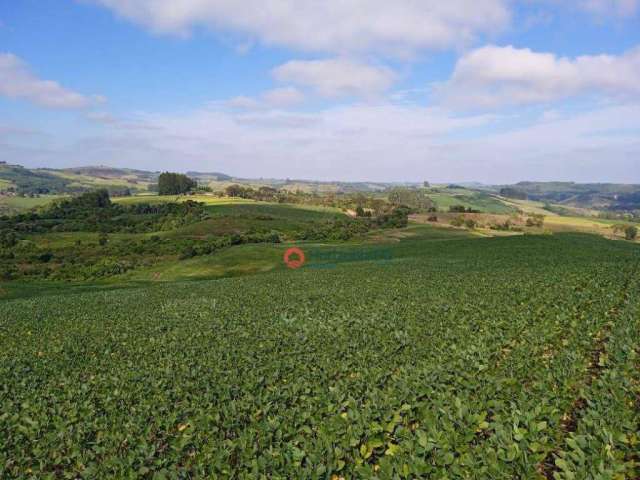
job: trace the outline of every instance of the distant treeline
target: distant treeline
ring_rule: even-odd
[[[80,196],[55,202],[48,207],[41,210],[10,216],[0,217],[0,230],[9,230],[26,233],[68,232],[142,233],[171,230],[181,226],[203,220],[209,217],[204,205],[197,202],[189,201],[178,203],[144,204],[123,205],[112,203],[107,189],[84,193]]]

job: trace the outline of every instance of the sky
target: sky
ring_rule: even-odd
[[[640,183],[640,0],[280,0],[0,0],[0,160],[30,167],[63,167],[101,165],[151,170],[222,172],[239,177],[363,181],[405,181],[511,183],[524,180]]]

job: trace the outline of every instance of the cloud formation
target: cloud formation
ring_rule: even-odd
[[[294,60],[275,68],[272,72],[273,77],[281,82],[291,83],[310,88],[318,94],[325,97],[356,96],[370,97],[381,93],[389,88],[395,80],[395,74],[389,68],[369,65],[345,59],[327,59],[306,61]]]
[[[640,107],[631,105],[604,107],[587,112],[573,113],[559,111],[543,115],[529,126],[513,127],[511,117],[494,115],[459,116],[445,109],[389,104],[363,104],[328,108],[310,114],[271,110],[232,112],[219,105],[178,115],[160,114],[140,114],[130,120],[141,128],[121,128],[116,125],[99,135],[81,136],[65,147],[53,147],[47,152],[26,151],[9,142],[3,146],[0,141],[0,155],[10,161],[29,159],[31,165],[59,165],[114,164],[154,170],[165,169],[220,171],[246,177],[266,177],[393,181],[479,181],[499,183],[527,180],[623,181],[640,182],[637,159],[640,154]]]
[[[195,27],[202,26],[257,38],[267,44],[284,46],[300,50],[340,53],[369,52],[385,52],[392,55],[408,55],[424,49],[442,49],[464,45],[482,36],[502,30],[510,23],[508,0],[324,0],[179,0],[90,0],[112,10],[121,16],[160,33],[186,35]]]
[[[512,47],[486,46],[468,52],[459,59],[450,80],[435,90],[445,103],[460,107],[495,107],[549,102],[579,95],[597,94],[601,96],[616,97],[640,96],[640,46],[619,56],[611,55],[581,56],[574,58],[559,57],[551,53],[541,53]]]
[[[288,86],[289,87],[276,88],[266,91],[257,97],[243,96],[237,96],[223,102],[214,102],[214,105],[219,104],[231,109],[240,110],[254,110],[275,109],[291,107],[301,104],[305,100],[305,96],[301,91],[294,87]]]
[[[56,109],[79,109],[88,107],[94,104],[103,102],[105,98],[98,96],[86,96],[63,87],[55,81],[39,79],[31,72],[26,63],[16,56],[10,53],[0,53],[0,95],[14,99],[24,99],[42,107]]]
[[[634,16],[638,11],[640,6],[640,0],[579,0],[579,6],[592,13],[598,15],[614,15],[624,17]]]
[[[262,97],[267,104],[273,107],[289,107],[297,105],[304,101],[304,94],[294,87],[283,87],[281,88],[275,88],[264,93]]]

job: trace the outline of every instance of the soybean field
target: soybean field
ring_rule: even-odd
[[[288,479],[632,479],[640,476],[640,249],[634,244],[575,234],[423,242],[414,255],[340,263],[333,268],[283,269],[258,275],[215,280],[175,282],[117,290],[38,296],[0,302],[0,471],[1,478]]]

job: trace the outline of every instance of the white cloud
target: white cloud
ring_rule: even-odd
[[[84,108],[96,103],[101,103],[105,101],[103,96],[86,96],[63,87],[55,81],[39,79],[31,72],[26,64],[18,57],[9,53],[1,53],[0,58],[0,95],[11,98],[26,100],[43,107],[57,109],[73,109]]]
[[[111,114],[107,112],[99,111],[93,111],[91,112],[86,112],[85,117],[90,121],[106,125],[115,124],[119,122],[119,120]]]
[[[261,110],[277,108],[293,107],[301,103],[305,100],[304,94],[294,87],[288,87],[276,88],[264,92],[260,95],[256,97],[242,96],[238,96],[222,102],[213,102],[211,105],[214,109],[218,104],[233,110]]]
[[[465,45],[480,36],[500,31],[509,24],[508,0],[356,0],[179,0],[90,0],[109,8],[129,20],[143,25],[156,32],[186,35],[197,25],[257,38],[267,44],[275,44],[303,50],[345,53],[373,51],[396,55],[409,55],[423,49],[441,49]]]
[[[261,108],[262,104],[254,98],[246,96],[236,96],[222,103],[229,108],[236,109],[245,109],[249,110]]]
[[[264,93],[262,97],[267,104],[274,107],[290,107],[302,103],[304,100],[304,94],[294,87],[283,87],[281,88],[275,88]]]
[[[634,16],[638,12],[640,5],[640,0],[579,0],[578,3],[580,7],[596,15],[612,15],[624,17]]]
[[[551,53],[540,53],[527,49],[519,49],[512,47],[486,46],[467,53],[458,60],[453,75],[447,83],[437,86],[436,91],[446,103],[462,107],[491,107],[548,102],[578,95],[595,93],[607,97],[640,96],[640,47],[619,56],[609,55],[581,56],[574,59],[559,57]]]
[[[21,147],[19,140],[0,142],[0,158],[29,165],[65,166],[88,164],[109,164],[154,170],[169,169],[209,171],[222,171],[244,177],[277,177],[356,180],[479,181],[500,183],[524,180],[558,180],[640,182],[640,171],[637,166],[640,150],[640,107],[636,105],[602,107],[585,112],[554,111],[514,129],[513,124],[522,124],[521,117],[488,115],[458,116],[444,109],[388,104],[363,104],[329,108],[313,113],[261,110],[246,112],[229,111],[220,102],[215,106],[178,115],[156,114],[138,114],[129,120],[139,128],[104,127],[102,135],[87,136],[81,132],[64,147],[57,141],[39,149]]]
[[[394,81],[396,76],[390,68],[369,65],[345,59],[329,59],[323,60],[301,61],[297,60],[288,62],[274,69],[272,74],[278,81],[292,83],[313,89],[317,93],[326,97],[353,96],[373,96],[381,93],[389,88]]]

